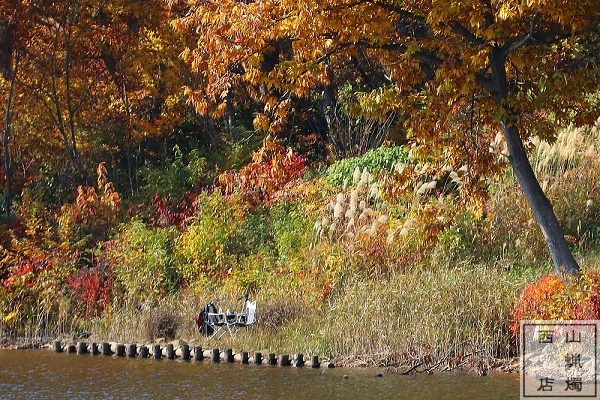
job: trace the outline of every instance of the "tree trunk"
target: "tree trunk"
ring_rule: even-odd
[[[509,161],[525,196],[532,210],[535,219],[540,227],[549,249],[557,274],[561,276],[567,275],[577,277],[579,273],[579,266],[569,248],[557,218],[550,202],[544,193],[535,175],[527,156],[517,128],[502,122],[502,128],[510,154]]]
[[[51,73],[51,88],[50,101],[53,103],[55,115],[55,123],[60,133],[63,143],[69,164],[74,171],[77,170],[76,165],[76,161],[73,154],[67,133],[64,120],[62,113],[61,107],[61,103],[59,98],[57,89],[55,71],[53,66]]]
[[[328,83],[324,84],[322,90],[322,107],[324,116],[327,123],[327,138],[331,143],[336,156],[345,157],[355,156],[352,151],[355,145],[352,135],[347,135],[350,129],[348,122],[339,108],[334,71],[329,65],[328,59],[325,64],[327,64],[326,71],[328,79]]]
[[[233,92],[231,87],[228,91],[226,99],[225,124],[226,122],[228,136],[230,141],[235,141],[234,123],[235,113],[233,105]]]
[[[73,27],[74,9],[75,5],[72,0],[69,4],[69,9],[67,19],[68,29],[65,30],[65,89],[66,105],[68,117],[68,126],[71,140],[70,145],[70,149],[73,160],[78,161],[78,154],[76,138],[74,115],[74,109],[72,104],[71,87],[71,58],[73,39],[72,35]]]
[[[65,62],[65,89],[66,105],[68,117],[68,127],[71,141],[70,142],[70,148],[71,156],[73,160],[78,160],[78,153],[77,148],[74,115],[71,92],[70,66],[71,56],[71,46],[69,42],[66,43]]]
[[[508,83],[506,75],[506,64],[507,51],[502,48],[493,48],[489,56],[492,72],[492,78],[494,87],[493,94],[502,112],[501,126],[509,151],[509,161],[530,207],[546,241],[554,264],[556,273],[566,279],[573,277],[577,278],[580,274],[579,267],[570,250],[551,204],[539,184],[528,158],[518,128],[513,122],[519,114],[511,109],[507,103],[508,91]]]
[[[11,130],[11,121],[12,113],[11,109],[14,90],[14,85],[16,80],[18,63],[19,63],[19,57],[17,53],[14,67],[11,72],[9,89],[5,112],[5,119],[4,130],[2,139],[3,155],[3,160],[6,182],[6,186],[4,192],[4,210],[6,216],[10,216],[11,212],[12,194],[12,168],[9,149]]]
[[[131,127],[132,118],[131,113],[126,85],[124,81],[122,87],[123,88],[122,93],[127,119],[125,126],[123,127],[125,135],[124,136],[124,146],[125,155],[127,163],[127,170],[128,178],[130,185],[131,196],[134,196],[135,192],[133,173],[132,160],[132,141],[133,143],[131,132],[132,128]]]

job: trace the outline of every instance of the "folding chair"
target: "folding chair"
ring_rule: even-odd
[[[214,304],[208,303],[199,314],[196,320],[199,332],[211,339],[216,336],[217,340],[224,335],[227,331],[223,328],[227,326],[227,317],[222,312],[218,312]]]
[[[237,314],[235,319],[231,322],[227,321],[227,328],[229,332],[232,339],[236,339],[235,338],[238,332],[242,328],[247,328],[256,322],[256,302],[250,302],[246,296],[244,309],[242,312]]]
[[[228,326],[227,319],[225,314],[221,312],[216,312],[212,313],[208,313],[208,318],[209,324],[213,326],[214,331],[213,334],[208,337],[210,339],[216,337],[216,339],[220,339],[227,331],[224,327]]]

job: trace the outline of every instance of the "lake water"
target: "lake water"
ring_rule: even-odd
[[[450,373],[423,374],[408,376],[386,374],[382,377],[375,376],[381,370],[369,369],[320,369],[229,364],[212,364],[206,361],[198,363],[166,360],[134,359],[87,355],[59,354],[46,350],[0,350],[0,399],[174,399],[329,399],[409,399],[422,400],[465,399],[498,399],[507,400],[519,398],[519,376],[515,374],[491,374],[482,378],[474,374]]]

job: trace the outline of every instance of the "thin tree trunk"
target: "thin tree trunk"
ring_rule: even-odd
[[[5,122],[2,140],[3,152],[3,159],[6,181],[6,186],[4,192],[4,207],[5,215],[7,216],[11,215],[12,192],[12,168],[9,148],[11,132],[11,121],[12,113],[11,109],[14,90],[14,86],[16,79],[19,60],[18,52],[15,61],[15,65],[12,71],[9,88],[5,112]]]
[[[498,104],[502,111],[501,126],[509,152],[509,161],[529,205],[546,241],[557,274],[567,279],[573,277],[577,278],[580,274],[579,266],[572,254],[550,202],[539,184],[528,158],[517,126],[513,122],[518,115],[510,107],[507,103],[508,91],[508,83],[506,75],[506,51],[501,48],[494,48],[489,55],[495,89],[493,93]]]
[[[127,170],[130,187],[131,195],[134,196],[135,194],[132,161],[132,148],[131,144],[132,140],[131,129],[131,122],[132,118],[127,89],[125,79],[123,79],[122,90],[122,96],[125,107],[126,115],[127,119],[127,123],[125,127],[125,141],[124,145],[127,164]]]
[[[60,100],[58,96],[56,85],[56,78],[54,75],[54,71],[52,71],[51,82],[51,87],[52,93],[51,100],[55,108],[56,118],[56,124],[58,129],[61,135],[67,156],[72,168],[76,170],[75,162],[69,141],[66,131],[64,120],[62,113],[60,104]]]
[[[64,19],[61,23],[62,29],[58,27],[55,30],[51,63],[49,72],[51,81],[49,97],[50,101],[54,107],[55,119],[55,123],[62,138],[68,162],[73,171],[78,171],[76,156],[73,150],[72,142],[69,137],[73,132],[67,132],[67,123],[70,121],[65,121],[63,114],[61,100],[58,93],[57,82],[57,77],[59,74],[57,70],[57,53],[59,48],[60,36],[68,21],[70,13],[71,2],[69,2],[69,8],[65,10]],[[69,91],[68,86],[69,75],[70,53],[67,35],[64,35],[66,49],[65,64],[66,69],[65,74],[67,83],[65,83],[67,93]]]
[[[70,136],[71,141],[70,146],[70,150],[72,154],[72,158],[77,161],[78,155],[76,143],[76,136],[74,118],[74,114],[72,104],[71,88],[70,73],[70,68],[71,48],[68,42],[66,46],[65,63],[65,93],[67,110],[68,118],[68,125]]]
[[[70,73],[71,65],[72,35],[73,23],[73,8],[75,5],[73,1],[71,1],[69,7],[69,12],[67,20],[68,26],[65,36],[65,90],[66,104],[68,116],[68,121],[71,141],[70,146],[70,150],[72,154],[72,159],[76,161],[78,160],[78,154],[76,142],[76,137],[74,117],[74,113],[72,104],[71,87],[71,77]]]
[[[226,102],[226,106],[225,119],[228,131],[228,136],[231,141],[235,141],[234,126],[234,115],[235,113],[233,105],[233,97],[232,88],[230,88],[227,95]]]

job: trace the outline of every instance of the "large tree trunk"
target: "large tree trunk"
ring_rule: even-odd
[[[557,273],[561,276],[579,276],[579,266],[569,248],[557,218],[549,201],[538,182],[527,156],[517,128],[502,122],[502,129],[508,146],[510,163],[525,196],[532,210],[535,219],[540,227],[549,249]]]
[[[502,111],[501,126],[509,151],[509,161],[530,207],[546,241],[554,264],[556,273],[568,280],[572,277],[579,277],[579,267],[570,250],[551,204],[539,184],[528,158],[518,129],[514,122],[518,114],[507,104],[508,92],[508,83],[506,73],[506,60],[507,52],[502,48],[494,48],[490,53],[489,57],[492,70],[493,87],[493,95]]]

